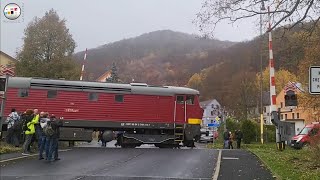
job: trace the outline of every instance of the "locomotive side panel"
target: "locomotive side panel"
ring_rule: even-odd
[[[19,93],[22,89],[11,88],[8,89],[8,93],[5,113],[8,114],[13,107],[22,112],[29,108],[37,108],[41,111],[46,111],[52,114],[63,117],[67,120],[79,120],[104,121],[127,122],[137,122],[160,123],[173,123],[173,97],[167,96],[138,95],[126,94],[122,94],[123,98],[123,102],[117,102],[115,96],[119,94],[103,93],[97,93],[97,99],[93,100],[89,97],[92,92],[74,91],[65,91],[61,90],[54,92],[56,90],[36,89],[29,89],[26,97],[20,97]]]

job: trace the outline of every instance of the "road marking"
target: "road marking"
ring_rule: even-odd
[[[220,168],[221,162],[221,156],[222,152],[220,149],[219,152],[218,159],[216,164],[214,176],[213,175],[212,180],[217,180],[219,175]]]
[[[221,159],[228,160],[238,160],[240,158],[230,157],[224,157]]]
[[[123,175],[118,176],[118,175],[113,176],[109,176],[93,175],[86,175],[84,176],[83,177],[83,178],[90,177],[95,177],[95,178],[99,177],[108,178],[106,179],[120,178],[133,179],[131,178],[138,179],[163,179],[170,180],[168,179],[179,180],[186,180],[184,179],[191,180],[211,180],[211,178],[206,178],[200,177],[196,178],[192,177],[174,177],[158,176],[121,176]]]
[[[29,157],[31,157],[39,155],[38,152],[37,154],[25,155],[21,155],[23,156],[8,159],[4,160],[1,160],[0,163],[2,163],[15,160],[21,159]],[[72,150],[73,149],[62,149],[64,150],[59,150],[59,152],[64,152]]]

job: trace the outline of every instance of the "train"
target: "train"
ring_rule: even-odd
[[[63,120],[63,126],[60,131],[60,141],[68,141],[72,144],[77,141],[92,141],[92,133],[95,131],[101,131],[103,140],[107,142],[116,139],[119,146],[123,148],[133,148],[145,144],[153,144],[157,147],[162,148],[171,148],[183,146],[189,147],[193,147],[195,142],[199,140],[201,136],[200,128],[203,111],[199,103],[199,91],[185,87],[149,85],[145,83],[132,83],[128,84],[65,80],[44,78],[22,77],[9,77],[7,86],[4,115],[8,115],[13,107],[19,112],[23,112],[27,109],[36,109],[53,114]],[[1,130],[6,130],[3,126]],[[118,134],[114,137],[115,132]]]

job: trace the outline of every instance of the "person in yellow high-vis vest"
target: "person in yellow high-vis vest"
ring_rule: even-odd
[[[30,149],[30,145],[34,134],[35,134],[35,124],[38,123],[39,123],[39,114],[29,110],[26,115],[25,120],[26,125],[25,134],[25,140],[23,146],[23,151],[22,155],[28,155],[31,153],[27,150]]]

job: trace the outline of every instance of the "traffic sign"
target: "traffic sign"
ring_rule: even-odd
[[[218,116],[214,119],[217,121],[221,120],[220,119]]]
[[[320,94],[320,66],[311,66],[309,70],[309,93],[312,94]]]
[[[211,123],[213,124],[208,124],[208,127],[219,127],[220,125],[221,124],[217,124]]]
[[[220,126],[220,122],[218,120],[214,120],[213,123],[208,124],[208,127],[219,127]]]

